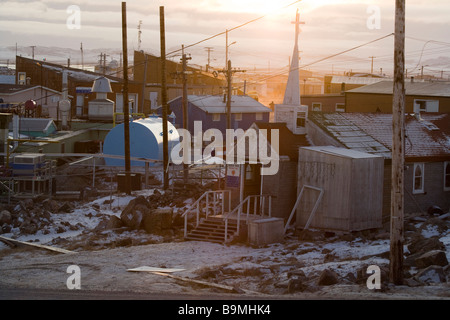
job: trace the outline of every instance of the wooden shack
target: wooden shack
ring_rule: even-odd
[[[382,227],[382,206],[384,161],[383,157],[373,155],[353,150],[328,146],[320,147],[304,147],[299,149],[298,183],[298,195],[302,194],[298,204],[296,215],[296,227],[303,230],[305,227],[325,230],[350,232]]]

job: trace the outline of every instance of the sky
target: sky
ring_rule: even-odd
[[[294,44],[294,27],[293,22],[297,8],[305,24],[301,26],[300,43],[301,67],[326,73],[351,71],[370,72],[373,58],[375,73],[392,73],[393,38],[394,24],[395,0],[389,0],[223,0],[192,0],[188,1],[172,0],[130,0],[125,2],[127,7],[127,29],[129,55],[138,47],[138,25],[141,20],[141,38],[140,49],[156,55],[160,54],[159,7],[164,5],[166,37],[166,52],[171,52],[234,28],[248,22],[246,25],[228,32],[229,58],[233,62],[233,66],[248,69],[267,69],[273,72],[288,67]],[[58,54],[70,57],[75,65],[81,59],[80,46],[82,41],[84,51],[100,54],[102,48],[114,48],[109,59],[117,58],[122,47],[121,12],[121,0],[99,0],[95,1],[79,0],[0,0],[0,59],[5,59],[6,47],[14,59],[16,42],[22,56],[31,56],[31,46],[37,46],[35,53],[37,60],[49,54],[48,61],[52,59],[48,50],[39,52],[39,47],[58,47],[69,49]],[[411,74],[420,72],[423,65],[425,71],[450,76],[450,2],[443,0],[408,0],[406,6],[407,10],[406,35],[406,67]],[[210,47],[210,66],[221,68],[225,66],[226,36],[221,35],[186,49],[192,57],[191,64],[206,65],[208,56],[206,47]],[[317,63],[321,59],[380,38],[388,37],[342,55]]]

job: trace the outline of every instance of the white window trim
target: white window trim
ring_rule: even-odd
[[[413,168],[413,185],[412,183],[413,190],[413,194],[422,194],[424,193],[424,189],[425,171],[425,167],[424,163],[414,163]],[[420,189],[416,189],[415,187],[415,183],[416,175],[415,176],[416,169],[419,165],[420,166],[422,175],[421,176],[421,187]]]
[[[447,187],[445,186],[446,172],[447,165],[450,165],[450,161],[446,161],[445,163],[444,161],[444,169],[443,174],[444,178],[443,183],[444,191],[450,191],[450,187]]]
[[[242,113],[235,113],[234,116],[234,120],[237,121],[242,121]]]
[[[255,119],[257,121],[262,121],[263,119],[263,114],[262,112],[258,112],[257,114],[256,112]]]
[[[415,99],[413,104],[413,108],[415,113],[426,112],[439,112],[439,100],[421,99]],[[420,110],[417,106],[419,103],[420,102],[425,102],[425,110]],[[433,108],[434,106],[435,108],[435,109]]]
[[[220,121],[221,117],[221,114],[219,113],[213,113],[212,115],[212,119],[215,123],[216,122]]]
[[[318,112],[322,111],[322,103],[318,102],[313,102],[311,105],[312,112],[313,111],[320,111]],[[319,106],[319,110],[315,110],[314,108],[316,107],[313,105],[317,105]]]

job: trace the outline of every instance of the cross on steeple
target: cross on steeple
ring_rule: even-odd
[[[295,24],[295,42],[294,49],[290,66],[290,70],[288,80],[284,97],[283,104],[288,105],[301,105],[300,93],[299,82],[299,59],[298,38],[300,31],[300,25],[305,23],[300,21],[300,16],[299,11],[297,8],[296,17],[296,21],[291,23]]]
[[[299,11],[297,8],[296,15],[296,21],[293,21],[292,24],[295,24],[295,37],[296,45],[298,42],[298,38],[300,31],[300,25],[305,24],[305,22],[301,21],[300,20],[300,16]]]

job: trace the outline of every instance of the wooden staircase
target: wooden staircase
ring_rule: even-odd
[[[205,241],[219,243],[225,243],[225,221],[220,217],[215,217],[211,216],[207,218],[202,220],[199,225],[192,230],[185,238],[186,240]],[[229,220],[227,228],[227,242],[231,242],[237,234],[237,223],[230,222]]]
[[[271,215],[271,195],[250,195],[237,206],[231,210],[231,194],[230,190],[219,190],[217,191],[207,191],[183,213],[184,223],[184,238],[187,240],[206,241],[220,243],[227,243],[231,242],[242,233],[240,226],[248,223],[249,219],[253,217],[260,218],[264,216],[264,208],[265,199],[268,198],[269,212],[269,218]],[[188,233],[188,218],[190,218],[191,223],[195,221],[195,227]]]

